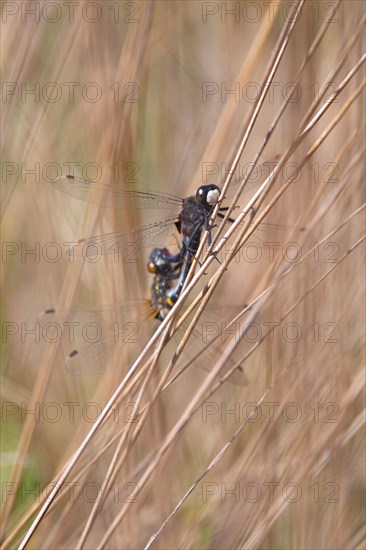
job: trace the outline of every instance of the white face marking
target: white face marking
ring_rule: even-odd
[[[211,205],[216,204],[216,203],[218,200],[220,195],[220,191],[216,189],[215,190],[209,191],[207,194],[207,203]]]

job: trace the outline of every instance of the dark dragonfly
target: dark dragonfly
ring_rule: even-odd
[[[53,187],[75,198],[109,207],[128,209],[163,209],[172,211],[172,216],[129,231],[108,233],[83,239],[74,244],[69,254],[86,257],[102,254],[130,254],[139,249],[173,244],[176,242],[173,230],[174,226],[182,237],[182,244],[179,252],[175,255],[171,254],[171,261],[175,263],[182,262],[187,252],[193,256],[197,251],[203,228],[208,232],[208,242],[211,243],[211,228],[210,219],[214,209],[218,203],[221,191],[219,186],[212,184],[199,186],[195,195],[184,198],[180,198],[170,194],[154,192],[135,191],[101,183],[92,183],[74,176],[62,176],[51,183]],[[256,176],[248,183],[246,188],[249,192],[258,187],[274,166],[275,162],[269,162],[257,167]],[[218,217],[222,219],[228,207],[218,207]],[[239,182],[236,182],[230,192],[232,193]]]
[[[161,248],[157,247],[152,250],[150,254],[147,266],[149,272],[155,274],[154,282],[152,286],[152,300],[155,304],[159,304],[165,309],[169,309],[173,307],[177,300],[180,294],[193,261],[194,255],[197,250],[199,245],[199,241],[194,243],[194,248],[190,248],[187,253],[187,257],[184,263],[184,256],[179,253],[175,255],[169,252],[168,248]],[[160,312],[159,320],[162,320],[165,316]],[[171,281],[178,279],[175,284]]]
[[[148,272],[154,274],[154,278],[151,290],[151,300],[157,309],[156,319],[161,321],[165,318],[166,311],[172,307],[177,299],[171,300],[171,293],[177,292],[178,285],[173,286],[173,281],[177,279],[181,280],[182,262],[181,258],[177,261],[173,261],[178,255],[171,254],[167,248],[157,248],[152,249],[147,266]]]
[[[104,184],[92,183],[73,176],[64,176],[51,183],[54,187],[73,197],[91,202],[99,202],[101,195],[103,205],[109,207],[131,209],[147,208],[152,209],[166,209],[175,212],[174,216],[169,217],[131,231],[110,233],[83,239],[77,242],[72,249],[72,254],[85,256],[98,254],[121,254],[132,246],[139,249],[163,244],[167,241],[171,243],[172,229],[174,225],[182,237],[182,246],[176,255],[170,254],[170,260],[174,263],[181,262],[184,258],[187,251],[197,251],[203,227],[210,233],[210,217],[219,200],[220,188],[215,185],[203,185],[199,187],[195,195],[183,198],[163,193],[142,192],[122,189]],[[227,208],[219,208],[219,214],[222,219]]]
[[[54,323],[58,317],[62,318],[65,326],[74,328],[74,337],[71,343],[80,345],[68,354],[65,365],[71,375],[95,375],[110,371],[126,371],[125,365],[136,359],[138,355],[147,343],[157,326],[157,323],[162,322],[167,312],[173,305],[166,294],[172,287],[173,281],[179,277],[181,264],[172,262],[172,255],[167,248],[155,248],[151,252],[147,266],[148,271],[154,275],[151,291],[151,299],[125,301],[119,306],[112,305],[93,308],[76,308],[64,313],[51,309],[46,310],[42,316],[45,321]],[[210,306],[204,322],[194,330],[190,337],[189,348],[182,353],[189,362],[183,370],[192,363],[205,370],[209,370],[221,348],[220,342],[213,341],[211,346],[202,354],[203,343],[207,343],[205,331],[206,322],[211,328],[213,321],[218,326],[228,314],[232,313],[232,308],[217,306]],[[241,366],[239,364],[228,380],[236,384],[247,385],[248,381]],[[228,359],[227,370],[235,364],[234,359]],[[188,327],[186,322],[180,331]],[[94,332],[87,334],[90,327]],[[66,345],[70,344],[66,337]]]

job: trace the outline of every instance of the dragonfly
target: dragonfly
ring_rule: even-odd
[[[219,203],[221,192],[221,187],[214,184],[208,184],[199,186],[195,194],[184,198],[165,193],[124,189],[120,187],[101,183],[93,183],[72,175],[66,175],[56,179],[50,184],[56,189],[74,198],[92,203],[101,204],[106,207],[129,209],[151,209],[170,210],[173,215],[156,221],[147,225],[127,231],[119,232],[113,232],[81,239],[74,244],[69,252],[70,255],[93,257],[97,254],[115,254],[132,256],[137,250],[174,244],[174,226],[183,239],[179,252],[175,255],[171,254],[170,262],[175,263],[182,262],[187,253],[192,257],[197,251],[203,228],[207,231],[209,245],[211,241],[211,231],[214,227],[210,221],[214,209]],[[255,190],[274,167],[274,161],[262,164],[257,171],[261,176],[259,181],[248,182],[247,187],[248,192]],[[223,219],[229,207],[222,207],[220,202],[217,214],[219,218]],[[236,182],[231,192],[235,191]],[[230,222],[235,221],[229,217]]]
[[[174,279],[181,279],[181,275],[183,260],[179,255],[172,254],[166,247],[156,247],[151,251],[147,265],[148,272],[154,274],[153,283],[151,289],[151,302],[157,309],[156,319],[163,321],[168,310],[173,307],[175,301],[169,296],[172,290],[176,292],[178,285],[172,288]],[[178,261],[173,260],[178,256]]]
[[[67,356],[65,366],[69,373],[77,376],[102,374],[107,371],[124,371],[126,365],[137,358],[141,351],[173,305],[166,294],[179,274],[181,267],[180,262],[171,262],[172,255],[167,248],[156,248],[151,251],[147,267],[148,272],[154,274],[151,290],[151,299],[131,300],[123,302],[118,306],[108,305],[91,308],[76,308],[66,312],[58,312],[53,308],[47,309],[42,316],[46,322],[50,321],[54,322],[59,316],[67,327],[73,326],[78,333],[71,342],[80,341],[80,346],[72,350]],[[215,340],[226,315],[227,321],[234,311],[231,307],[214,305],[207,308],[207,315],[203,319],[202,324],[195,328],[191,335],[188,349],[183,351],[184,357],[197,366],[208,371],[222,348],[222,342]],[[225,366],[226,370],[236,367],[228,379],[232,384],[247,385],[248,380],[240,364],[236,364],[234,358],[229,358]],[[86,332],[88,328],[100,330],[98,339]],[[179,335],[188,325],[187,321],[174,337],[179,341]],[[205,343],[205,354],[200,354],[200,350]],[[212,331],[213,325],[216,330]],[[206,347],[208,342],[212,343]]]

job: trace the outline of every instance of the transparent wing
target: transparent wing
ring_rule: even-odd
[[[195,329],[191,334],[188,350],[184,351],[183,352],[190,361],[192,361],[195,366],[209,372],[215,364],[223,351],[224,347],[220,341],[213,341],[206,347],[207,344],[203,344],[200,332]],[[224,377],[228,371],[236,367],[232,374],[228,377],[228,381],[237,385],[247,386],[249,381],[244,371],[243,365],[235,361],[233,357],[229,357],[226,361],[224,367],[221,371],[220,378]],[[203,352],[203,347],[205,348]]]
[[[95,375],[110,371],[126,371],[144,348],[159,323],[155,318],[156,309],[150,300],[130,300],[118,306],[108,305],[92,308],[73,308],[67,311],[57,311],[51,308],[42,313],[38,318],[43,324],[41,333],[49,323],[55,331],[55,324],[62,330],[62,342],[66,358],[65,367],[70,374],[78,376]],[[191,336],[184,353],[185,358],[189,360],[185,368],[193,363],[197,367],[209,371],[222,353],[226,339],[213,339],[217,335],[218,319],[222,320],[227,313],[233,314],[234,307],[209,305],[203,321],[198,324]],[[247,386],[248,381],[241,364],[236,362],[236,355],[226,361],[221,377],[230,369],[237,367],[227,380],[233,383]],[[189,326],[187,322],[174,338],[179,339],[179,334]]]
[[[281,244],[289,242],[298,243],[303,235],[306,228],[299,227],[274,223],[262,222],[256,229],[250,239],[264,243],[269,240],[271,242]],[[245,204],[255,193],[263,183],[271,174],[278,163],[278,157],[275,158],[254,167],[253,171],[238,200],[239,204]],[[233,198],[245,177],[241,177],[240,181],[235,181],[231,182],[228,190],[225,195],[225,199],[229,199]],[[243,176],[251,167],[250,163],[243,171]],[[235,219],[235,209],[231,217]],[[247,225],[247,219],[242,223]],[[225,214],[224,210],[221,214]]]
[[[255,229],[250,239],[254,238],[264,244],[269,241],[274,243],[277,242],[281,244],[299,243],[304,235],[307,228],[263,222]]]
[[[279,252],[283,253],[283,257],[290,261],[299,257],[305,249],[305,242],[310,243],[311,236],[306,228],[272,223],[262,222],[248,238],[242,249],[239,253],[239,257],[250,262],[258,261],[261,258],[273,261],[274,256]],[[217,257],[221,262],[226,259],[228,251],[233,250],[230,243],[225,245],[217,255]]]
[[[93,183],[74,176],[67,175],[56,179],[50,184],[55,188],[72,197],[92,203],[101,203],[106,207],[131,209],[168,209],[179,210],[182,205],[182,199],[169,194],[138,191],[124,189],[115,184],[115,186],[101,183]]]
[[[48,323],[51,320],[64,320],[68,322],[81,321],[85,323],[101,320],[104,322],[112,322],[117,319],[121,322],[143,317],[148,318],[156,312],[156,308],[149,299],[142,299],[140,300],[127,300],[119,305],[113,304],[97,306],[92,308],[86,307],[77,307],[66,310],[57,310],[54,308],[49,308],[39,314],[38,319]]]
[[[132,363],[146,344],[154,330],[156,309],[150,300],[138,300],[134,301],[127,301],[119,306],[111,305],[92,308],[75,308],[68,311],[61,311],[57,312],[53,309],[46,310],[39,318],[44,323],[59,323],[59,328],[62,332],[62,342],[66,357],[65,367],[72,375],[94,375],[109,371],[125,371]]]
[[[116,341],[115,337],[109,337],[99,342],[90,344],[86,346],[72,351],[68,356],[65,363],[66,370],[71,374],[76,376],[97,375],[105,372],[118,371],[127,372],[129,368],[144,348],[150,337],[153,332],[153,327],[150,332],[146,329],[142,330],[141,324],[136,326],[125,341],[121,341],[120,338]]]
[[[226,305],[208,304],[202,316],[198,321],[183,351],[186,362],[182,369],[184,370],[192,364],[199,368],[210,371],[220,357],[231,338],[238,338],[239,345],[233,354],[227,359],[223,368],[221,371],[220,378],[224,377],[229,370],[235,369],[227,380],[232,383],[244,386],[248,385],[249,381],[244,371],[244,366],[241,362],[241,360],[253,345],[253,335],[248,332],[253,327],[245,326],[245,320],[239,320],[229,328],[230,321],[243,309],[232,305]],[[174,336],[178,342],[181,334],[188,328],[188,321],[183,325],[181,330]]]
[[[125,232],[114,232],[82,239],[75,243],[69,251],[69,255],[89,257],[93,257],[106,254],[128,254],[131,259],[134,252],[142,248],[173,245],[177,243],[176,233],[173,228],[178,219],[177,217],[171,217],[148,225]]]

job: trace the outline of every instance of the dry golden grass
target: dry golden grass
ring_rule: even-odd
[[[365,360],[364,268],[365,18],[363,1],[303,2],[111,2],[107,0],[76,5],[73,23],[66,3],[2,2],[2,282],[2,543],[4,548],[323,548],[364,548],[365,540],[364,364]],[[75,306],[93,307],[149,297],[151,278],[146,271],[147,248],[131,263],[106,256],[93,263],[66,256],[67,243],[90,235],[133,228],[159,218],[160,212],[114,210],[76,200],[56,191],[46,179],[71,172],[68,163],[77,163],[75,174],[93,177],[93,171],[81,173],[88,163],[97,163],[102,182],[187,196],[202,183],[245,183],[244,166],[277,157],[273,174],[253,197],[231,202],[235,223],[220,226],[210,252],[204,245],[179,301],[145,347],[141,339],[134,361],[123,346],[116,361],[125,371],[76,377],[66,371],[64,341],[51,343],[31,333],[41,311],[53,307],[60,311],[60,324]],[[284,261],[282,240],[270,259],[267,235],[254,247],[255,229],[267,221],[291,226],[286,242],[295,242],[299,256],[295,262]],[[198,336],[207,320],[214,329],[225,321],[228,337],[207,345]],[[255,321],[262,334],[249,344],[235,337],[243,324]],[[239,360],[244,367],[247,385],[224,382]],[[262,258],[251,262],[249,241]],[[182,325],[167,344],[166,338],[177,323]],[[210,370],[187,367],[187,359]],[[227,325],[241,309],[245,316]],[[236,16],[224,13],[236,6]]]

